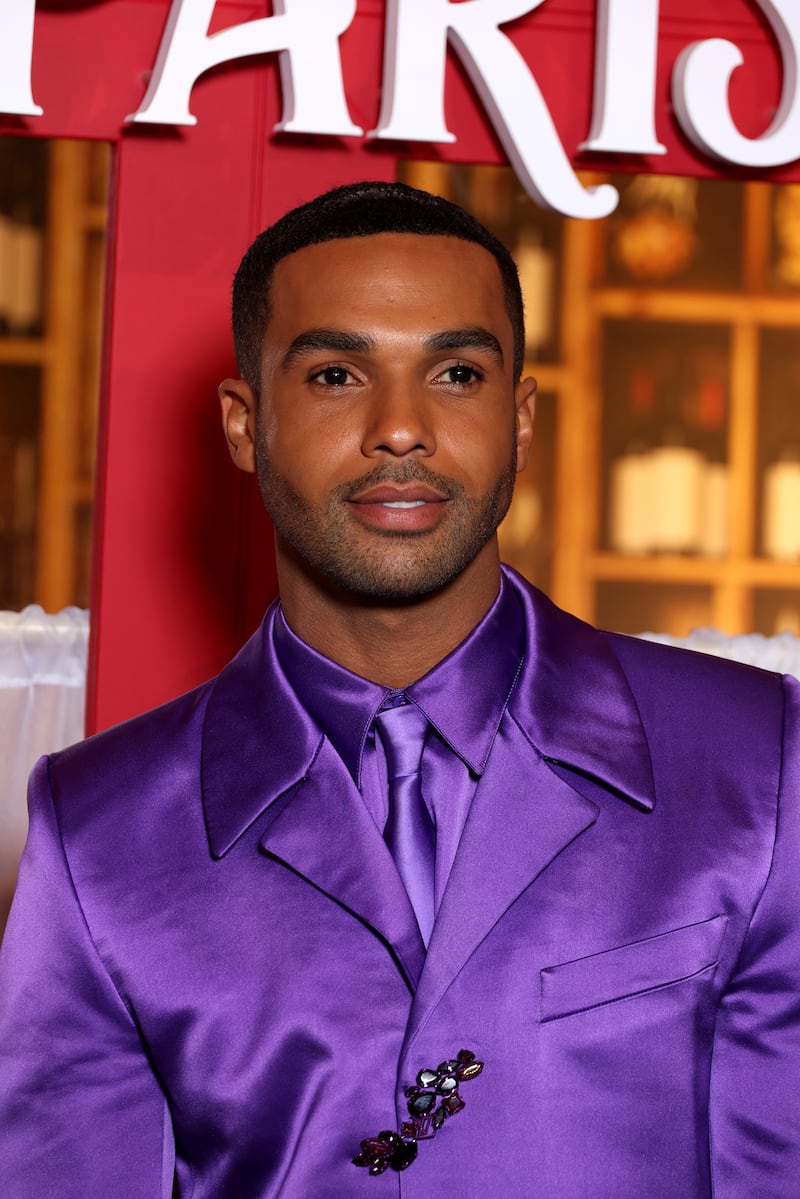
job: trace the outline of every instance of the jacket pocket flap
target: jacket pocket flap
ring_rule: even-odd
[[[630,997],[689,978],[716,963],[726,919],[723,914],[705,921],[676,929],[646,939],[541,970],[541,1021],[545,1022]]]

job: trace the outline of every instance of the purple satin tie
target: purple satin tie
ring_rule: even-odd
[[[433,823],[421,792],[420,781],[421,758],[428,726],[426,718],[414,704],[409,703],[379,712],[375,723],[386,754],[389,785],[389,808],[384,838],[392,854],[414,909],[424,942],[428,944],[434,921],[434,888],[435,832]]]

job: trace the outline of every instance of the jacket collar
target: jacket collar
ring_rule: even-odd
[[[206,826],[212,854],[220,859],[265,809],[308,774],[324,737],[302,710],[272,650],[272,627],[278,607],[272,605],[259,629],[214,680],[205,713],[201,759],[201,783]]]
[[[529,741],[546,760],[593,779],[649,812],[655,801],[653,772],[649,748],[639,711],[624,671],[612,649],[609,636],[560,609],[512,570],[503,568],[519,594],[526,616],[528,646],[523,670],[510,701],[509,711]]]
[[[547,760],[592,778],[648,811],[654,806],[654,785],[649,750],[638,709],[628,683],[607,636],[559,609],[512,570],[504,569],[524,609],[527,628],[527,647],[523,669],[511,696],[509,712],[532,745]],[[221,858],[264,810],[308,775],[324,738],[300,706],[274,654],[272,632],[276,609],[273,604],[261,627],[213,682],[204,720],[201,775],[206,826],[213,855]]]
[[[462,759],[474,774],[482,774],[521,665],[525,641],[524,616],[512,582],[503,578],[496,601],[466,638],[428,673],[403,689],[454,753]],[[362,755],[374,718],[393,691],[349,671],[303,642],[290,627],[279,605],[273,627],[275,656],[304,709],[331,741],[355,781],[360,784]]]

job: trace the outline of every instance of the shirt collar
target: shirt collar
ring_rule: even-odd
[[[419,707],[443,739],[474,773],[481,774],[518,676],[525,653],[525,617],[513,587],[503,575],[497,600],[465,640],[423,677],[407,687],[404,694]],[[353,777],[359,783],[362,752],[374,717],[383,704],[396,692],[349,671],[312,648],[291,630],[280,609],[274,624],[274,648],[281,665],[302,705],[331,741]]]

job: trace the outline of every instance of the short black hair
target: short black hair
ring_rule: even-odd
[[[256,238],[243,257],[234,280],[232,312],[233,335],[238,368],[243,379],[255,390],[259,392],[261,345],[270,314],[270,289],[274,268],[281,259],[305,247],[330,241],[390,232],[446,236],[476,243],[493,255],[500,270],[506,308],[514,333],[514,378],[521,376],[524,354],[524,322],[522,297],[516,265],[507,247],[469,212],[443,198],[398,182],[365,181],[337,187],[288,212]]]

